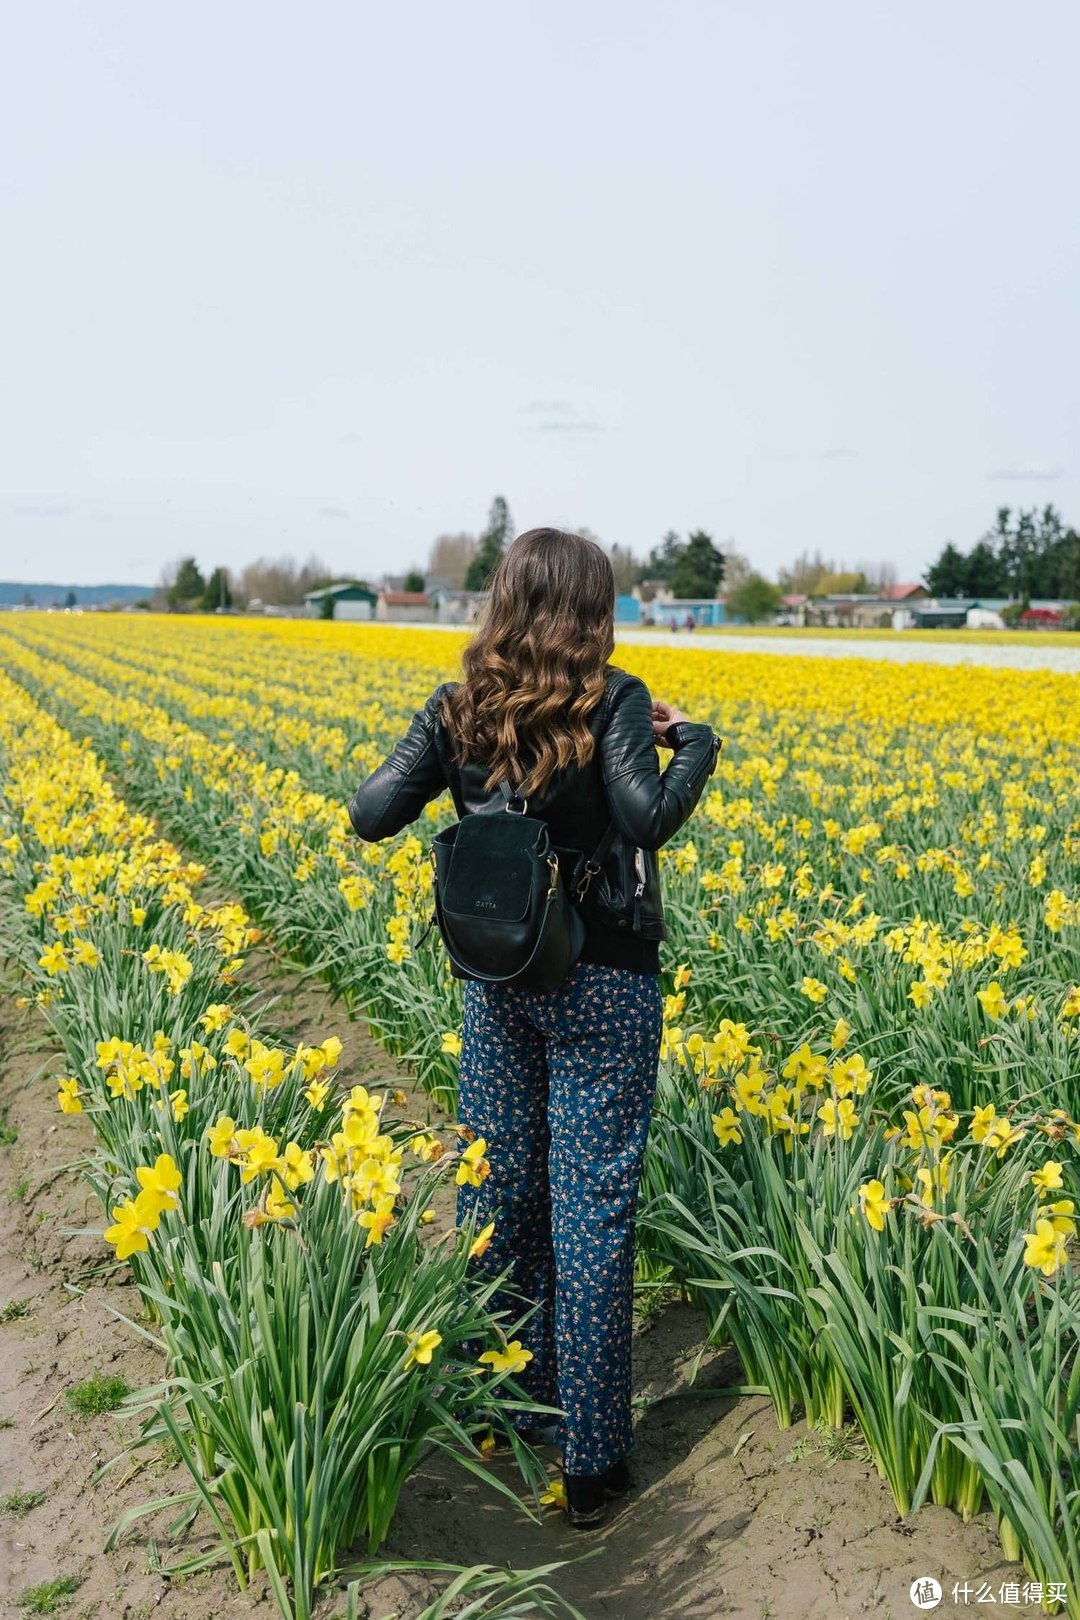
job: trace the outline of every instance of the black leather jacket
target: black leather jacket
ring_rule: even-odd
[[[598,742],[589,764],[556,772],[542,796],[528,800],[527,813],[545,821],[562,865],[564,852],[593,852],[613,818],[619,831],[582,904],[585,917],[643,940],[664,940],[666,932],[656,851],[677,833],[692,813],[715,766],[722,741],[706,723],[680,722],[667,730],[674,754],[661,774],[652,727],[652,698],[642,679],[610,664],[606,669],[605,694],[587,722]],[[437,709],[448,682],[437,687],[386,760],[357,789],[347,805],[353,828],[364,840],[377,841],[396,834],[417,817],[427,803],[448,788],[459,818],[470,812],[502,811],[505,802],[500,790],[484,791],[488,768],[481,762],[459,765],[451,758],[449,740]]]

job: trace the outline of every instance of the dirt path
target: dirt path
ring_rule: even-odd
[[[406,1489],[385,1555],[530,1567],[595,1551],[558,1574],[554,1583],[592,1620],[709,1620],[724,1615],[746,1620],[846,1620],[913,1615],[907,1589],[917,1576],[936,1575],[948,1592],[955,1580],[987,1580],[996,1595],[1003,1580],[1024,1577],[1003,1565],[987,1518],[965,1528],[949,1511],[926,1508],[908,1525],[898,1521],[888,1492],[857,1448],[796,1430],[780,1433],[764,1400],[692,1397],[646,1408],[637,1430],[635,1493],[597,1536],[573,1532],[556,1512],[539,1526],[442,1459],[418,1473]],[[0,1614],[15,1616],[26,1587],[69,1574],[81,1581],[66,1612],[80,1620],[236,1620],[273,1610],[261,1585],[248,1596],[237,1593],[225,1569],[174,1582],[150,1570],[145,1526],[135,1528],[113,1554],[101,1550],[112,1524],[127,1506],[185,1486],[184,1473],[158,1455],[125,1481],[130,1463],[94,1485],[93,1471],[122,1448],[126,1430],[117,1415],[78,1419],[67,1406],[66,1391],[90,1377],[120,1375],[134,1388],[160,1377],[160,1362],[109,1309],[135,1314],[139,1297],[120,1272],[94,1278],[103,1251],[94,1236],[64,1235],[68,1228],[101,1227],[101,1215],[72,1162],[90,1139],[87,1121],[60,1116],[43,1076],[63,1066],[43,1039],[41,1019],[6,996],[0,1006],[0,1106],[7,1120],[0,1152],[0,1429],[0,1493],[41,1492],[43,1499],[23,1512],[0,1512]],[[260,967],[273,1023],[295,1040],[342,1034],[346,1081],[404,1088],[408,1110],[422,1116],[428,1106],[388,1055],[332,1002],[321,985],[263,957]],[[702,1342],[702,1319],[689,1307],[672,1306],[638,1327],[634,1378],[639,1399],[679,1393]],[[368,1620],[412,1620],[435,1591],[425,1575],[383,1581],[365,1594]],[[739,1368],[721,1354],[705,1361],[697,1388],[736,1382]],[[197,1533],[171,1548],[161,1522],[153,1526],[166,1561],[210,1544]],[[327,1595],[320,1620],[343,1614],[341,1593]],[[971,1613],[946,1597],[937,1615]]]

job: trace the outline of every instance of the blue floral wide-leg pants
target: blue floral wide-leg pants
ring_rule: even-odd
[[[466,981],[460,1062],[459,1120],[485,1139],[491,1171],[478,1189],[465,1185],[458,1194],[458,1222],[476,1210],[477,1228],[494,1215],[495,1234],[480,1264],[496,1275],[512,1262],[511,1283],[516,1292],[540,1304],[520,1335],[534,1358],[517,1378],[532,1399],[564,1410],[563,1467],[569,1474],[599,1474],[625,1455],[631,1444],[631,1342],[635,1207],[656,1078],[662,1019],[662,999],[657,976],[580,960],[566,980],[553,991],[539,992]],[[522,1303],[506,1295],[492,1302],[520,1315]]]

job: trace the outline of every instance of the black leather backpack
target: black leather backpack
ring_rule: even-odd
[[[577,961],[584,943],[585,927],[578,906],[605,857],[618,831],[612,821],[590,858],[574,851],[566,878],[546,822],[527,815],[527,802],[503,781],[504,812],[469,813],[434,836],[429,853],[434,869],[434,915],[456,977],[537,990],[552,990],[566,978]]]

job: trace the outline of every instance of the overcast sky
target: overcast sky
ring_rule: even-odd
[[[705,528],[770,573],[806,546],[848,561],[892,558],[901,578],[915,577],[948,538],[968,546],[1003,504],[1053,503],[1080,526],[1080,196],[1076,96],[1080,11],[1074,0],[710,0],[418,4],[64,1],[7,7],[1,65],[0,578],[151,581],[180,553],[238,568],[260,553],[319,553],[337,572],[371,574],[423,561],[436,533],[482,527],[493,494],[506,494],[517,529],[547,522],[581,525],[643,553],[668,529]]]

